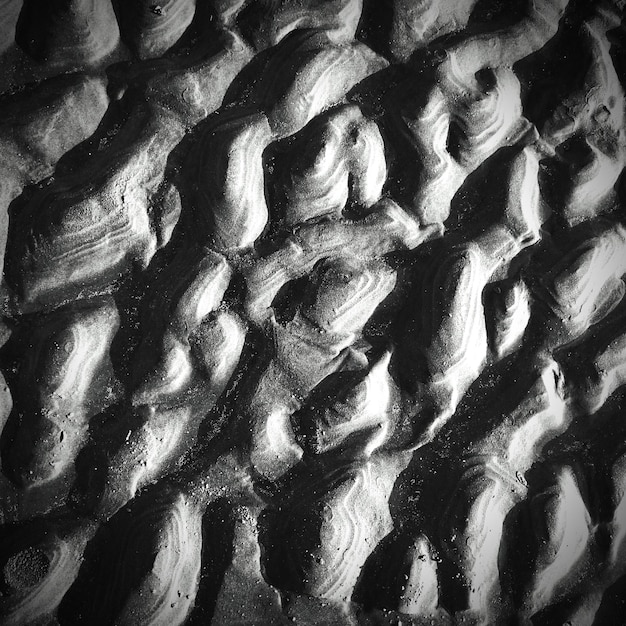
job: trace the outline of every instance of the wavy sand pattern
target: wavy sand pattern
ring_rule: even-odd
[[[0,0],[0,625],[118,625],[411,624],[567,624],[581,626],[621,624],[626,611],[626,285],[626,130],[624,1],[554,0]]]

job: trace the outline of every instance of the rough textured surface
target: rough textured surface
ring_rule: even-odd
[[[626,340],[625,103],[626,43],[622,1],[535,0],[0,0],[0,549],[0,623],[14,626],[264,624],[392,625],[622,624],[626,610]]]

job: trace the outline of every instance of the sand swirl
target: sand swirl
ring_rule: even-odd
[[[65,518],[41,520],[16,530],[3,540],[1,560],[2,565],[3,595],[0,599],[0,617],[3,623],[12,626],[23,626],[50,621],[63,597],[77,577],[82,561],[83,550],[97,529],[95,524],[78,522]]]
[[[524,610],[531,615],[545,607],[549,602],[553,602],[568,591],[568,586],[575,584],[577,579],[583,572],[589,557],[588,550],[591,532],[591,521],[584,501],[582,497],[572,468],[565,466],[555,472],[554,481],[546,490],[536,495],[531,505],[535,510],[537,524],[536,531],[542,541],[536,559],[536,569],[526,599]]]
[[[202,536],[201,527],[201,510],[183,493],[170,489],[156,498],[145,497],[137,501],[130,512],[123,511],[107,524],[108,546],[106,557],[96,563],[86,562],[95,579],[109,584],[97,585],[98,592],[81,597],[84,606],[81,622],[96,624],[182,624],[193,606],[200,573]],[[82,593],[83,580],[79,579],[71,593]]]
[[[352,369],[365,358],[356,351],[350,351],[349,347],[355,340],[359,331],[372,314],[374,308],[389,294],[395,283],[395,276],[390,269],[381,263],[357,264],[344,261],[328,264],[320,273],[320,280],[312,306],[302,308],[292,321],[283,326],[273,322],[272,327],[274,356],[263,373],[247,406],[252,424],[252,442],[251,461],[258,471],[275,478],[297,462],[303,453],[289,424],[289,418],[301,405],[302,401],[324,378],[341,369]]]
[[[570,335],[576,336],[589,326],[603,319],[621,300],[624,294],[624,284],[621,277],[626,271],[624,249],[626,244],[624,227],[618,223],[603,228],[599,234],[582,243],[564,257],[550,272],[544,280],[547,294],[547,302]]]
[[[8,224],[8,209],[10,204],[22,191],[25,185],[35,183],[51,175],[58,159],[92,134],[96,129],[110,102],[106,90],[106,81],[101,78],[76,75],[47,80],[33,87],[22,96],[3,104],[0,125],[0,160],[4,173],[4,182],[0,191],[1,216],[0,223],[0,249],[3,266]],[[76,109],[81,111],[80,116],[75,113]]]
[[[176,115],[186,127],[192,127],[219,108],[229,87],[238,73],[252,59],[252,50],[236,33],[229,31],[220,31],[192,50],[188,55],[181,57],[167,57],[153,62],[153,68],[146,80],[145,91],[146,99]]]
[[[36,1],[25,0],[16,27],[15,41],[31,56],[39,62],[63,71],[97,67],[118,47],[120,34],[111,0],[75,0],[67,1],[52,0],[43,6]]]
[[[475,86],[479,70],[490,67],[511,66],[517,61],[541,49],[557,32],[560,20],[568,4],[568,0],[541,0],[536,2],[528,2],[523,17],[511,26],[502,29],[470,36],[446,49],[446,56],[437,70],[438,75],[444,80],[452,91],[461,91]]]
[[[323,32],[302,30],[292,33],[273,49],[273,53],[258,82],[245,101],[249,106],[258,107],[266,113],[270,127],[277,138],[283,138],[298,132],[314,117],[329,107],[340,102],[351,88],[366,77],[386,67],[388,62],[361,43],[346,44],[341,46],[333,45],[328,35]]]
[[[221,310],[201,324],[191,341],[193,369],[183,387],[173,392],[169,380],[162,380],[160,389],[157,376],[151,381],[152,389],[134,395],[135,406],[128,409],[127,421],[112,424],[99,450],[94,445],[89,466],[85,473],[87,480],[76,483],[75,496],[83,508],[105,518],[110,516],[135,496],[137,491],[150,482],[164,475],[195,442],[200,425],[222,394],[239,361],[245,338],[245,328],[241,320],[233,313]],[[208,343],[213,354],[209,355],[204,353]]]
[[[166,315],[165,323],[153,322],[154,327],[165,326],[156,366],[145,378],[133,395],[133,403],[137,405],[146,404],[155,405],[167,403],[169,399],[176,404],[176,398],[190,383],[194,367],[192,360],[189,339],[207,316],[218,307],[230,280],[231,272],[229,265],[224,258],[211,250],[206,249],[199,251],[186,252],[171,267],[172,273],[162,282],[174,292],[169,295],[170,313]],[[155,316],[163,317],[163,308],[155,306]],[[158,300],[161,306],[166,299],[160,292]]]
[[[618,26],[619,16],[608,7],[597,9],[595,15],[581,25],[581,39],[591,58],[584,74],[580,88],[566,97],[546,122],[542,130],[542,135],[556,150],[556,157],[550,162],[553,176],[546,181],[546,194],[563,215],[569,224],[574,225],[613,208],[616,200],[614,188],[626,162],[626,144],[623,131],[625,102],[623,89],[616,72],[610,52],[610,44],[607,33]],[[554,173],[557,168],[566,168],[567,176],[559,177]]]
[[[105,301],[102,305],[77,311],[63,319],[52,319],[41,330],[35,341],[20,374],[19,406],[26,417],[20,420],[6,457],[11,477],[24,487],[48,482],[70,469],[76,455],[86,440],[89,419],[103,410],[113,377],[109,353],[112,339],[119,326],[118,313],[113,301]]]
[[[369,456],[385,442],[393,425],[393,416],[392,403],[397,397],[397,390],[387,370],[391,354],[387,352],[365,373],[361,374],[354,385],[349,387],[330,405],[322,398],[316,402],[309,403],[297,415],[299,435],[297,441],[308,454],[323,454],[332,450],[350,448],[350,454]],[[332,384],[329,384],[329,397],[334,397]]]
[[[127,272],[136,264],[145,267],[156,250],[157,238],[151,227],[148,211],[150,196],[156,192],[161,179],[167,153],[179,138],[176,124],[151,116],[150,111],[143,111],[129,119],[107,150],[86,163],[83,171],[67,177],[36,193],[14,223],[11,253],[15,263],[6,268],[8,282],[16,289],[19,306],[30,311],[60,305],[69,298],[106,291],[118,276]]]
[[[454,97],[437,84],[426,96],[426,103],[416,108],[414,100],[400,108],[400,127],[422,160],[423,168],[420,174],[419,187],[412,200],[413,209],[424,223],[444,222],[450,213],[450,202],[467,177],[482,162],[504,146],[515,144],[531,132],[531,124],[521,115],[520,84],[510,69],[498,68],[482,79],[473,91]]]
[[[530,318],[530,294],[527,286],[521,279],[500,285],[491,292],[491,307],[492,321],[488,329],[491,348],[498,358],[503,358],[519,347]]]
[[[332,0],[328,2],[321,0],[307,0],[301,3],[282,3],[268,4],[261,2],[248,3],[246,30],[257,48],[259,50],[278,44],[283,38],[296,29],[312,29],[323,30],[332,42],[339,44],[353,40],[360,20],[363,4],[362,0]]]
[[[22,183],[38,182],[52,173],[57,162],[63,155],[93,134],[110,103],[106,89],[107,83],[103,77],[80,74],[71,74],[46,80],[31,86],[22,93],[18,93],[13,99],[5,99],[2,105],[2,119],[0,123],[3,152],[2,157],[6,168],[18,170]],[[76,114],[77,108],[81,114]]]
[[[286,570],[282,577],[288,576],[290,587],[301,592],[334,601],[344,601],[350,598],[364,563],[376,543],[391,530],[391,522],[385,496],[392,485],[395,475],[381,470],[380,462],[370,461],[359,469],[338,480],[321,499],[299,503],[290,512],[283,532],[285,539],[281,547],[282,565]],[[276,567],[279,565],[270,563],[267,567]],[[305,534],[299,529],[306,529]]]
[[[308,124],[298,137],[291,145],[283,158],[288,167],[279,183],[282,192],[286,225],[291,225],[321,216],[340,216],[349,201],[367,209],[379,199],[386,176],[386,167],[383,141],[376,124],[364,117],[356,105],[346,105],[337,108]]]
[[[283,285],[306,274],[322,259],[337,257],[375,258],[395,250],[412,249],[438,235],[440,231],[438,226],[421,227],[417,221],[391,200],[383,200],[375,206],[373,211],[362,220],[345,220],[329,222],[317,225],[303,225],[276,251],[262,259],[246,273],[248,292],[245,304],[247,314],[254,320],[264,320],[268,315],[271,304]]]
[[[197,157],[197,212],[202,221],[206,221],[212,244],[220,251],[250,247],[263,231],[267,223],[268,213],[265,196],[265,186],[262,154],[274,137],[265,115],[248,112],[225,119],[218,118],[216,125],[206,131],[202,146]]]
[[[488,356],[487,325],[483,300],[483,292],[495,273],[510,263],[520,251],[537,241],[540,223],[537,172],[538,165],[536,156],[530,150],[526,149],[513,158],[509,165],[509,179],[504,202],[502,219],[485,230],[473,240],[445,252],[431,266],[432,270],[424,278],[425,297],[431,298],[430,305],[422,310],[420,348],[427,372],[424,382],[427,388],[426,396],[434,407],[435,417],[424,435],[427,440],[433,436],[443,423],[455,410],[463,394],[478,376]]]
[[[395,283],[395,277],[391,270],[382,262],[373,261],[363,264],[344,258],[327,264],[314,279],[315,293],[313,302],[305,304],[301,309],[302,314],[324,331],[341,335],[358,332],[369,318],[378,304],[392,290]]]
[[[145,0],[131,0],[120,5],[120,27],[123,40],[141,60],[160,56],[169,50],[181,37],[193,19],[195,11],[196,0],[166,0],[159,3],[149,2]]]
[[[448,511],[451,542],[458,550],[468,588],[468,607],[482,613],[499,612],[505,607],[500,586],[498,560],[505,520],[512,509],[525,495],[526,483],[524,476],[543,447],[551,439],[564,432],[572,418],[566,411],[561,388],[557,386],[559,373],[554,364],[547,364],[532,384],[515,410],[504,417],[503,421],[470,445],[470,450],[464,453],[463,472],[456,492],[451,497]]]

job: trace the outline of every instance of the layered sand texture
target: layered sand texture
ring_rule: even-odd
[[[626,178],[624,1],[618,0],[67,0],[0,0],[0,625],[14,626],[351,625],[618,625],[626,621]]]

